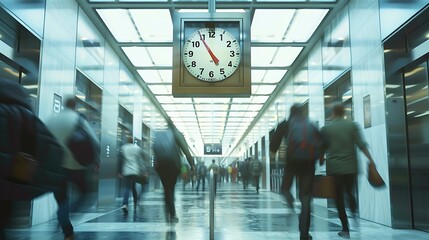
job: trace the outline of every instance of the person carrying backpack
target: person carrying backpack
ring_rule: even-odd
[[[262,172],[262,163],[255,157],[253,157],[250,162],[249,166],[251,175],[253,179],[252,178],[254,185],[255,185],[257,194],[259,194],[259,184],[260,176]]]
[[[71,96],[66,98],[65,103],[65,108],[59,113],[47,119],[46,124],[62,146],[64,150],[64,156],[57,159],[60,161],[68,182],[74,184],[78,188],[80,195],[76,201],[69,205],[67,189],[67,182],[64,187],[66,192],[53,194],[59,206],[57,215],[62,229],[66,237],[71,236],[69,239],[73,239],[73,227],[70,221],[69,216],[70,211],[74,211],[83,206],[90,193],[94,192],[94,176],[95,172],[98,168],[99,145],[99,141],[94,131],[84,116],[76,111],[76,107],[77,103],[75,97]],[[83,142],[91,143],[92,148],[86,150],[94,152],[89,153],[93,158],[89,160],[78,160],[80,154],[75,154],[69,144],[70,139],[78,145]],[[81,151],[85,150],[82,146]],[[78,131],[78,134],[74,134]]]
[[[290,109],[290,114],[288,120],[279,124],[276,129],[270,140],[270,150],[273,154],[277,151],[283,138],[286,138],[287,148],[287,152],[285,162],[285,167],[281,189],[286,198],[288,204],[294,212],[293,204],[294,200],[290,190],[295,175],[300,181],[297,181],[299,189],[299,197],[301,204],[301,212],[299,218],[300,240],[311,240],[313,237],[309,234],[312,191],[313,182],[315,170],[315,160],[320,157],[319,149],[321,144],[321,136],[317,127],[302,113],[302,109],[298,104],[294,104]]]

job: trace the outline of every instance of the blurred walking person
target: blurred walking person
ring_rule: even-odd
[[[133,138],[128,136],[127,143],[121,146],[119,161],[119,177],[124,179],[124,185],[125,185],[122,205],[122,209],[124,214],[128,214],[129,193],[132,191],[132,193],[134,204],[134,210],[136,210],[142,191],[138,195],[136,187],[136,182],[139,179],[147,179],[140,183],[145,184],[149,177],[149,165],[146,159],[149,156],[145,156],[143,149],[133,143]]]
[[[259,184],[260,178],[262,171],[262,163],[255,157],[253,157],[250,162],[249,165],[249,169],[251,174],[252,180],[256,189],[257,194],[259,194]]]
[[[216,195],[217,187],[217,181],[219,177],[220,168],[218,164],[217,166],[215,159],[212,159],[212,163],[209,165],[208,169],[209,173],[211,171],[213,175],[212,180],[214,183],[211,182],[211,186],[215,187],[214,188],[213,191]]]
[[[312,193],[312,189],[315,170],[315,161],[320,155],[320,144],[321,140],[320,133],[316,126],[303,114],[302,109],[299,104],[294,104],[290,109],[290,114],[288,119],[278,125],[270,141],[270,150],[273,154],[277,151],[284,137],[287,143],[287,152],[285,162],[285,169],[281,189],[282,192],[285,196],[289,206],[294,212],[294,200],[290,190],[294,178],[296,177],[300,180],[297,181],[299,189],[299,197],[301,204],[301,212],[299,216],[299,228],[301,240],[311,240],[312,236],[309,234]]]
[[[197,172],[196,170],[197,180],[196,191],[200,190],[199,189],[200,183],[202,183],[202,191],[206,190],[205,189],[205,182],[207,175],[207,168],[204,163],[203,161],[200,161],[198,165],[197,163]]]
[[[195,166],[194,161],[189,150],[189,148],[183,135],[176,130],[170,122],[167,129],[156,131],[155,134],[153,149],[155,157],[155,168],[161,180],[164,190],[165,209],[167,223],[177,223],[179,219],[176,214],[176,210],[174,202],[174,192],[177,179],[181,171],[181,153],[183,152],[191,168],[191,172],[195,170]]]
[[[9,224],[14,212],[15,204],[19,201],[28,201],[47,192],[53,192],[57,194],[63,194],[64,189],[62,184],[66,181],[58,158],[61,158],[64,152],[61,146],[43,122],[33,113],[32,108],[29,103],[28,96],[24,89],[15,81],[0,78],[0,240],[7,239],[5,229]],[[65,233],[65,239],[72,239],[72,233]]]
[[[250,162],[250,158],[246,158],[240,166],[240,174],[243,185],[243,190],[247,190],[248,188],[250,174],[249,163]]]
[[[364,139],[360,127],[357,123],[344,119],[345,110],[343,104],[340,102],[332,104],[332,114],[330,123],[323,127],[321,131],[323,142],[322,151],[326,153],[326,170],[328,175],[335,177],[336,191],[337,195],[335,201],[339,217],[342,225],[342,229],[337,235],[346,238],[350,238],[349,226],[347,216],[345,209],[344,196],[348,196],[350,209],[354,217],[356,217],[357,207],[355,196],[355,192],[358,170],[358,162],[356,150],[356,146],[363,152],[370,162],[374,162],[367,148],[367,144]],[[320,164],[325,163],[321,157]]]
[[[47,125],[64,149],[64,156],[57,160],[61,162],[62,167],[67,179],[63,186],[65,191],[61,193],[53,193],[58,205],[58,220],[65,235],[68,236],[73,236],[73,227],[68,215],[72,211],[76,211],[86,204],[89,199],[89,195],[94,192],[94,176],[98,169],[99,157],[99,141],[94,131],[84,116],[76,111],[77,102],[73,95],[65,99],[65,108],[59,113],[50,117],[46,122]],[[83,157],[91,156],[91,159],[84,159],[89,162],[83,162],[82,156],[76,155],[76,151],[72,151],[71,146],[69,142],[72,137],[80,128],[86,135],[93,148],[89,149],[90,152],[80,149],[81,153],[84,153]],[[79,191],[80,196],[74,201],[72,200],[69,206],[68,186],[67,182],[73,184]]]

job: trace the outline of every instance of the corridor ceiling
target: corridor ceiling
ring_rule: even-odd
[[[173,98],[172,93],[173,42],[173,25],[171,16],[173,11],[198,12],[208,12],[209,2],[197,0],[183,0],[140,1],[134,0],[77,0],[80,6],[118,54],[133,74],[139,78],[144,89],[149,90],[156,105],[160,106],[178,129],[183,133],[196,156],[203,156],[202,143],[222,143],[225,155],[229,154],[227,148],[233,149],[273,101],[288,78],[288,73],[322,35],[332,18],[345,4],[346,0],[258,0],[216,1],[215,6],[216,12],[237,12],[250,11],[251,20],[251,96],[246,98],[227,97],[217,98]],[[120,94],[128,94],[129,89],[120,87]]]

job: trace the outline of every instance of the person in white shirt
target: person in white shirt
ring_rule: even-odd
[[[136,209],[141,194],[138,196],[136,188],[136,178],[143,173],[147,176],[144,177],[148,178],[148,173],[149,173],[147,164],[145,164],[145,158],[143,149],[133,143],[133,138],[129,137],[126,144],[122,145],[121,149],[119,169],[119,177],[123,178],[125,182],[125,186],[122,207],[124,214],[128,214],[128,202],[130,190],[132,190],[133,197],[134,203],[134,209]]]

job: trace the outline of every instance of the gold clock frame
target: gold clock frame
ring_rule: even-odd
[[[251,59],[250,50],[250,12],[234,13],[194,13],[184,12],[186,13],[175,12],[173,15],[173,50],[172,93],[174,97],[249,97],[251,94]],[[206,82],[198,79],[190,74],[184,65],[182,56],[184,43],[190,34],[197,29],[205,27],[217,27],[226,28],[235,35],[240,44],[241,52],[241,58],[240,63],[234,74],[224,80],[215,82]]]

